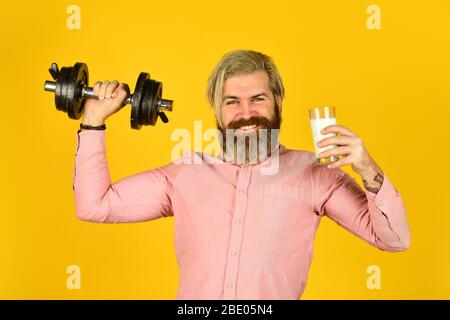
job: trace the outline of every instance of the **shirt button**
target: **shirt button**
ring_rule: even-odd
[[[239,194],[243,195],[244,194],[244,190],[240,189],[239,190]]]
[[[379,201],[378,204],[379,206],[383,206],[383,201]]]
[[[241,218],[240,220],[239,218],[235,220],[237,224],[240,224],[241,222]]]
[[[233,284],[229,283],[225,286],[228,288],[232,288],[233,286]]]
[[[236,256],[237,254],[237,252],[236,251],[232,251],[231,254],[231,256]]]

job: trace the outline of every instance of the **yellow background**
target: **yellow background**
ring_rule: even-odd
[[[314,258],[303,299],[373,299],[450,298],[450,210],[449,139],[450,97],[449,1],[361,1],[195,1],[9,1],[1,3],[1,58],[2,118],[1,124],[2,154],[0,161],[2,169],[0,239],[0,298],[76,299],[80,298],[175,299],[178,283],[178,273],[173,244],[173,218],[135,224],[105,225],[82,222],[76,219],[72,183],[76,137],[79,121],[74,121],[54,108],[53,94],[43,91],[44,80],[50,80],[48,69],[53,61],[64,67],[81,60],[89,65],[91,86],[97,80],[117,79],[129,83],[132,91],[139,71],[147,71],[164,85],[164,96],[176,102],[168,124],[132,130],[129,124],[130,105],[107,120],[107,147],[112,181],[169,163],[171,148],[177,143],[170,140],[171,132],[178,127],[193,130],[195,120],[204,120],[203,130],[216,126],[205,96],[207,77],[222,55],[234,49],[251,49],[261,51],[273,57],[282,75],[286,90],[281,137],[282,143],[292,149],[313,150],[307,109],[315,106],[336,105],[338,122],[361,135],[368,150],[401,193],[407,212],[412,234],[412,247],[403,253],[388,253],[377,250],[325,218],[317,234]],[[81,290],[69,290],[66,286],[66,267],[77,264],[81,269]],[[68,30],[66,8],[73,3],[81,8],[81,30]],[[381,7],[381,30],[368,30],[366,8],[372,4]],[[370,264],[381,267],[381,290],[368,290],[366,269]],[[344,170],[361,181],[346,166]]]

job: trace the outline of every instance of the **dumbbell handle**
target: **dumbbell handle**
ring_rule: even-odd
[[[172,111],[172,101],[170,100],[163,99],[159,99],[158,104],[158,109],[161,110]],[[86,97],[97,99],[98,98],[94,93],[94,89],[91,87],[83,87],[82,92]],[[55,92],[56,90],[56,82],[52,81],[45,81],[44,88],[45,91]],[[134,94],[130,94],[125,101],[126,104],[132,103],[133,95]]]

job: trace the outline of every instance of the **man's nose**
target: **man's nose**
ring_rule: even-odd
[[[251,102],[244,100],[240,103],[240,108],[241,116],[246,119],[248,119],[256,115],[256,114],[252,106]]]

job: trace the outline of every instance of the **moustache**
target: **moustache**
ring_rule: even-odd
[[[244,126],[249,126],[256,125],[256,126],[260,125],[261,128],[270,128],[271,126],[271,121],[264,117],[260,117],[256,116],[248,119],[241,119],[234,121],[230,122],[228,126],[227,125],[227,129],[238,129]]]

